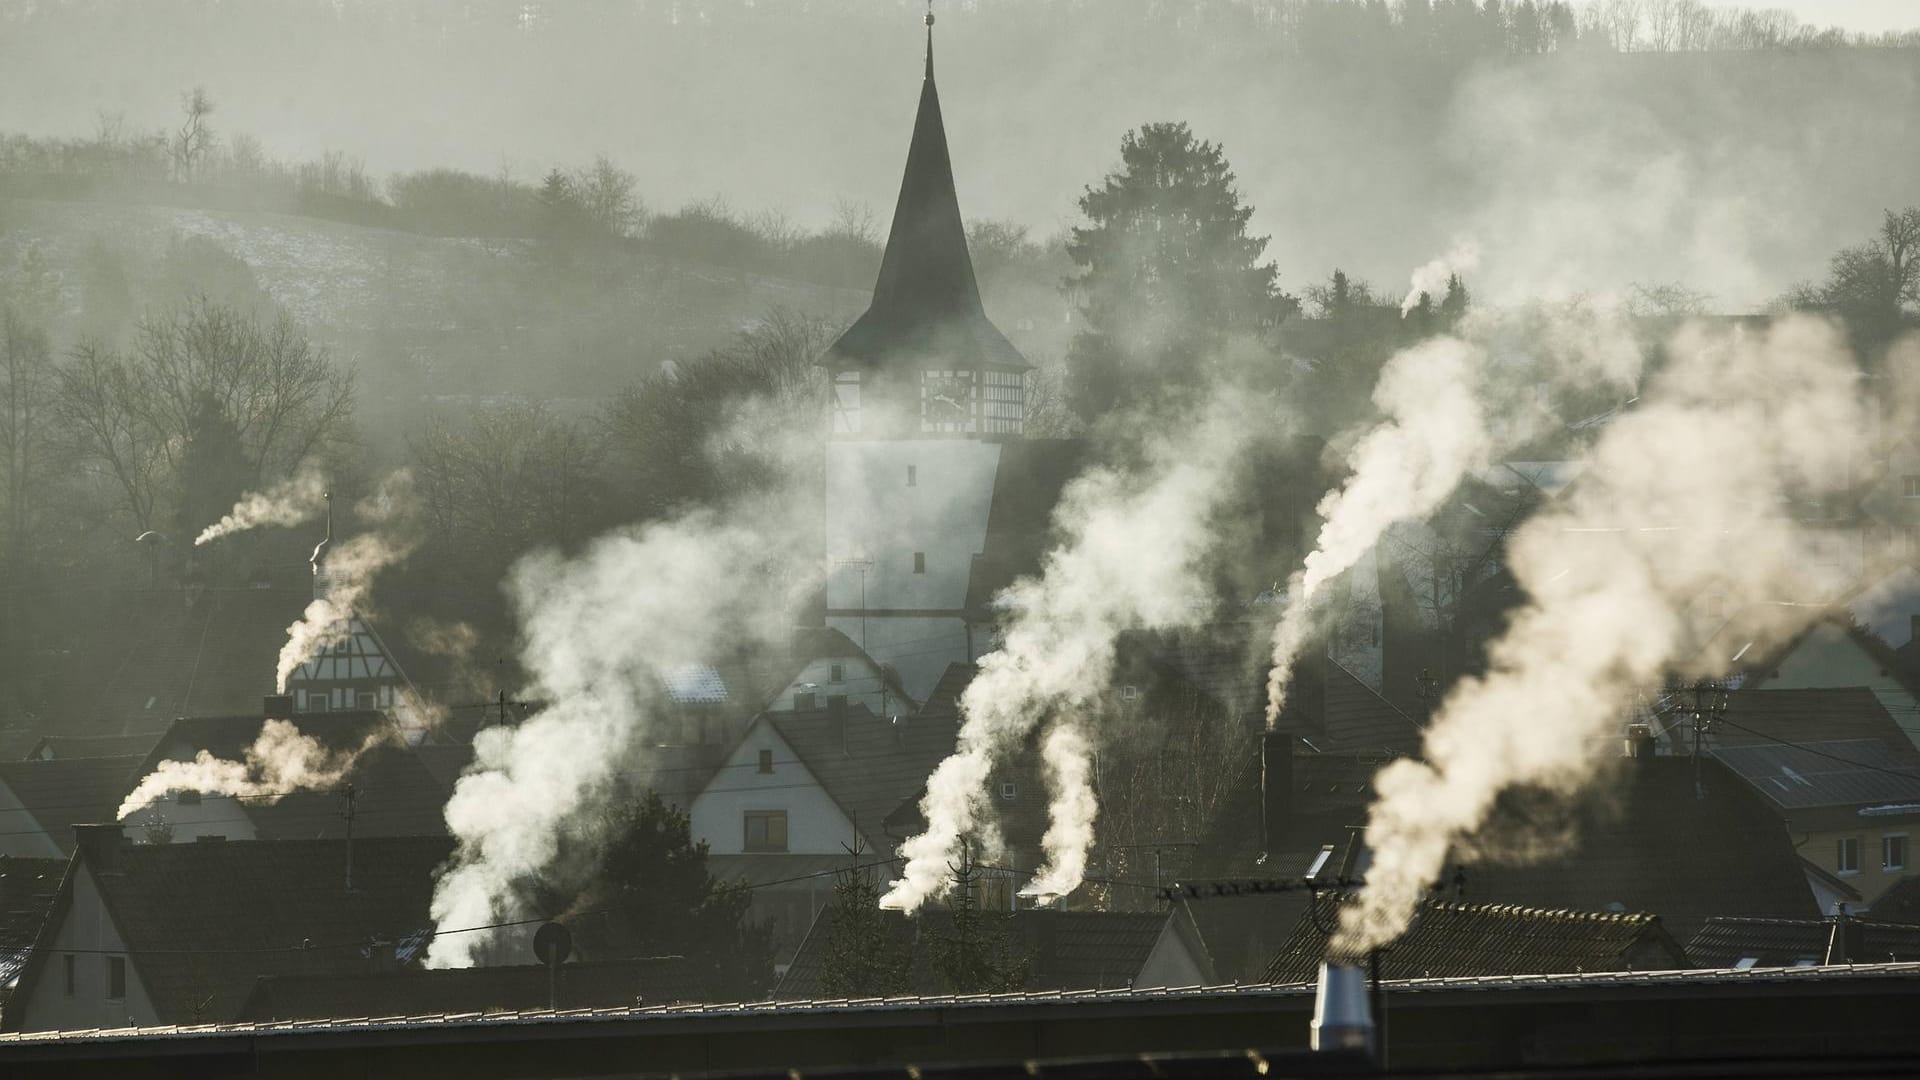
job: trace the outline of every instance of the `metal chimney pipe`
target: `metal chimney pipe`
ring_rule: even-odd
[[[1376,1029],[1369,1001],[1367,970],[1359,965],[1322,962],[1316,992],[1314,1015],[1311,1024],[1311,1047],[1316,1052],[1359,1050],[1372,1057],[1376,1052]]]

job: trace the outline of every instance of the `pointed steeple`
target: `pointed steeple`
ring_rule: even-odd
[[[933,67],[932,36],[933,16],[929,10],[924,78],[914,127],[892,223],[869,310],[836,343],[823,362],[872,367],[907,358],[926,359],[930,350],[939,349],[953,368],[997,367],[1024,370],[1031,366],[986,318],[973,269],[955,187]]]

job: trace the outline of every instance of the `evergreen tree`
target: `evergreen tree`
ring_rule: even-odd
[[[893,996],[910,993],[912,960],[910,943],[898,931],[906,929],[897,914],[883,912],[878,905],[881,893],[873,865],[861,866],[856,854],[854,864],[836,877],[833,900],[828,909],[826,948],[822,961],[821,988],[828,996],[849,998]]]
[[[1441,318],[1445,326],[1451,328],[1464,316],[1470,305],[1470,294],[1462,279],[1456,274],[1450,274],[1447,284],[1447,289],[1439,307]]]
[[[186,444],[180,461],[177,512],[177,535],[180,542],[189,545],[201,530],[217,521],[230,510],[255,479],[239,428],[212,392],[203,390],[196,396],[188,422]]]
[[[712,993],[725,1000],[752,1000],[764,994],[771,983],[773,946],[770,929],[749,923],[750,892],[718,883],[707,870],[708,844],[692,842],[687,815],[650,792],[643,797],[616,793],[600,826],[611,841],[593,862],[589,884],[569,896],[535,886],[533,899],[535,908],[583,912],[572,922],[584,955],[602,959],[684,955],[706,979]]]
[[[1157,123],[1123,136],[1120,167],[1078,200],[1088,224],[1072,230],[1066,249],[1077,269],[1068,283],[1078,293],[1089,328],[1076,338],[1069,350],[1069,395],[1083,419],[1173,386],[1191,383],[1226,335],[1261,331],[1288,314],[1294,302],[1276,291],[1274,265],[1258,262],[1268,240],[1246,232],[1253,208],[1241,203],[1232,172],[1219,145],[1195,138],[1185,123]]]
[[[935,935],[931,950],[932,967],[947,991],[958,994],[1011,992],[1024,988],[1030,961],[1014,942],[1012,920],[1008,913],[983,911],[979,904],[980,873],[972,862],[970,850],[963,848],[962,863],[950,867],[954,882],[947,925]]]

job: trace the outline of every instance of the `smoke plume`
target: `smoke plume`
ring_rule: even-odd
[[[1053,725],[1040,745],[1050,785],[1050,826],[1043,841],[1046,860],[1028,891],[1062,896],[1081,884],[1095,818],[1083,710],[1109,683],[1117,636],[1126,629],[1190,626],[1208,618],[1204,560],[1214,543],[1233,465],[1254,435],[1273,426],[1271,418],[1255,415],[1250,396],[1222,393],[1145,445],[1138,468],[1100,467],[1076,479],[1064,492],[1053,522],[1064,538],[1043,560],[1041,576],[1019,580],[998,595],[995,605],[1011,613],[999,648],[985,656],[960,702],[964,717],[957,750],[934,770],[920,805],[928,827],[903,847],[908,864],[881,903],[911,911],[945,892],[964,840],[984,835],[992,840],[985,792],[994,762],[1045,722]]]
[[[1289,584],[1282,616],[1273,635],[1273,665],[1269,678],[1268,725],[1275,724],[1284,702],[1291,666],[1312,631],[1315,608],[1326,586],[1364,557],[1394,522],[1424,517],[1452,492],[1466,471],[1486,461],[1493,445],[1477,390],[1486,356],[1482,348],[1454,338],[1437,338],[1396,354],[1383,371],[1373,397],[1386,418],[1360,440],[1349,457],[1353,472],[1344,486],[1323,498],[1317,510],[1323,521],[1315,546]]]
[[[389,476],[374,494],[355,507],[356,516],[372,528],[331,545],[316,573],[323,575],[324,591],[305,608],[302,617],[288,628],[288,639],[279,653],[276,670],[276,688],[283,693],[294,670],[350,634],[350,619],[362,611],[376,574],[407,557],[417,545],[410,518],[413,506],[410,474],[403,469]]]
[[[550,704],[518,727],[489,727],[474,740],[475,762],[458,782],[444,812],[459,846],[437,882],[431,910],[440,931],[428,953],[430,967],[470,967],[491,939],[485,934],[449,932],[524,917],[521,887],[535,879],[564,881],[576,864],[593,862],[602,840],[597,807],[618,781],[639,769],[668,700],[663,684],[666,674],[726,652],[773,643],[791,624],[791,615],[813,578],[793,572],[791,527],[762,506],[754,519],[707,512],[609,534],[572,560],[551,552],[532,555],[516,566],[508,585],[524,631],[522,662],[534,681],[526,695]]]
[[[246,493],[221,520],[207,527],[193,542],[197,547],[236,533],[264,526],[291,526],[300,524],[318,515],[323,508],[327,481],[317,469],[305,468],[293,476],[283,480],[264,490]]]
[[[1701,596],[1718,596],[1736,613],[1737,635],[1763,648],[1796,633],[1842,585],[1829,566],[1845,566],[1843,538],[1794,522],[1789,512],[1847,484],[1857,433],[1874,430],[1858,389],[1858,373],[1837,330],[1825,323],[1796,317],[1760,333],[1687,328],[1669,345],[1670,367],[1655,378],[1638,406],[1615,421],[1596,444],[1581,480],[1518,531],[1508,548],[1509,565],[1530,599],[1490,651],[1490,671],[1457,685],[1436,714],[1420,760],[1400,760],[1381,770],[1366,839],[1374,855],[1359,902],[1344,912],[1336,950],[1365,950],[1395,939],[1454,849],[1484,825],[1498,794],[1517,785],[1573,797],[1595,773],[1594,739],[1608,734],[1635,698],[1669,674],[1720,675],[1727,657],[1703,653],[1686,620],[1688,605]]]
[[[1443,295],[1452,276],[1456,274],[1464,275],[1477,268],[1479,261],[1479,247],[1472,240],[1461,240],[1447,253],[1428,262],[1415,270],[1411,276],[1409,291],[1403,301],[1401,313],[1403,317],[1415,309],[1423,295],[1438,299]]]
[[[328,790],[340,784],[362,756],[373,749],[396,742],[398,731],[390,725],[380,724],[357,745],[337,751],[329,749],[312,736],[301,733],[294,723],[281,719],[269,719],[240,761],[217,758],[204,749],[191,761],[166,760],[142,780],[123,801],[115,815],[121,821],[172,792],[187,791],[244,798],[258,798],[268,802],[296,792]]]

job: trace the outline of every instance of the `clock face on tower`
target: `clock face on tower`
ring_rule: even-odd
[[[975,380],[973,371],[924,370],[921,390],[923,431],[966,432],[973,430],[975,417]]]

